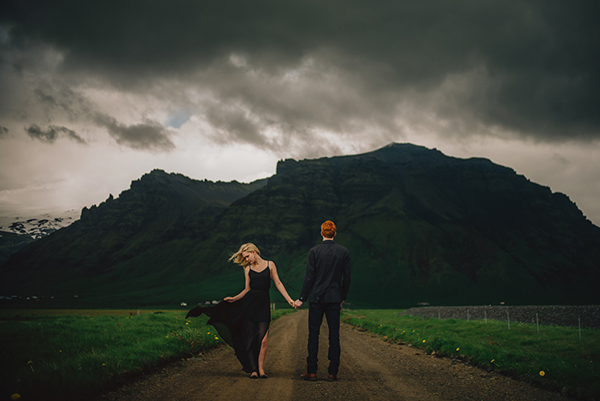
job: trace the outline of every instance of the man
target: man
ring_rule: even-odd
[[[308,299],[309,305],[309,332],[308,345],[307,372],[300,376],[305,380],[316,380],[319,331],[325,315],[329,330],[329,347],[328,358],[330,362],[328,370],[330,380],[337,380],[338,369],[340,362],[340,346],[339,335],[341,307],[347,296],[351,280],[351,264],[348,249],[334,242],[334,238],[337,233],[336,225],[331,221],[326,221],[321,226],[322,243],[310,250],[308,260],[306,272],[299,299],[295,301],[294,306],[299,309]]]

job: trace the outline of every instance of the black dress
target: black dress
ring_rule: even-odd
[[[241,363],[244,371],[248,373],[258,372],[258,357],[260,353],[261,343],[268,330],[271,318],[270,313],[270,300],[269,291],[271,283],[270,270],[268,266],[260,272],[256,272],[250,268],[249,274],[250,282],[250,291],[241,299],[235,302],[223,301],[214,306],[204,307],[199,306],[191,310],[185,318],[199,316],[203,313],[210,317],[208,324],[213,325],[221,337],[225,341],[235,350],[235,354]]]

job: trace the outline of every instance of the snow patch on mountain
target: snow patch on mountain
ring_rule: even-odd
[[[68,226],[80,218],[81,211],[77,209],[73,209],[62,212],[52,213],[45,213],[41,215],[33,216],[5,215],[0,217],[0,231],[9,232],[21,235],[28,235],[35,239],[39,239],[61,228]]]

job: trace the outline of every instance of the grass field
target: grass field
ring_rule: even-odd
[[[485,321],[443,320],[402,315],[400,310],[356,310],[343,312],[343,321],[377,334],[387,341],[407,344],[424,349],[427,353],[465,359],[485,369],[494,369],[544,387],[587,399],[600,399],[599,362],[600,364],[600,329],[584,329],[580,339],[578,329],[555,326],[542,326],[538,334],[536,325],[530,324],[511,323],[509,330],[506,322],[488,320],[486,325]]]
[[[206,317],[185,320],[186,311],[151,311],[123,310],[0,310],[0,374],[2,399],[9,399],[17,393],[23,400],[79,400],[93,397],[111,386],[117,385],[142,372],[149,372],[160,366],[187,357],[196,356],[223,343],[211,327],[206,325]],[[379,335],[385,340],[404,343],[446,356],[467,360],[486,369],[495,369],[545,387],[582,397],[600,399],[600,383],[597,365],[600,360],[600,331],[596,329],[583,329],[580,342],[578,329],[552,326],[542,326],[538,335],[535,325],[512,323],[509,331],[505,322],[426,319],[402,315],[399,310],[356,310],[344,312],[343,320]],[[273,319],[294,310],[282,309],[273,312]]]
[[[97,396],[101,391],[118,384],[142,372],[147,372],[184,357],[196,356],[223,343],[212,327],[206,324],[206,316],[185,320],[186,311],[154,311],[116,310],[1,310],[0,315],[0,375],[2,399],[43,400],[80,400]],[[273,311],[274,319],[292,311],[290,308]]]

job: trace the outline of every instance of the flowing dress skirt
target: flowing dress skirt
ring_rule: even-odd
[[[222,339],[234,349],[236,356],[242,365],[243,371],[249,373],[258,372],[258,360],[262,342],[269,328],[270,320],[270,300],[268,288],[263,285],[258,288],[262,289],[252,288],[253,284],[266,281],[261,277],[252,277],[256,275],[267,276],[270,284],[270,275],[264,274],[264,272],[251,274],[251,289],[241,300],[232,303],[223,301],[216,305],[204,307],[198,306],[189,312],[185,318],[199,316],[203,313],[210,317],[208,324],[214,326]]]

